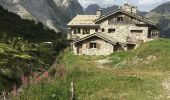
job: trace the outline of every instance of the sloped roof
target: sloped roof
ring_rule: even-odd
[[[119,41],[115,38],[114,37],[110,37],[109,35],[103,33],[97,32],[98,33],[91,34],[87,36],[77,40],[76,40],[71,43],[77,43],[90,38],[95,36],[100,38],[114,45]]]
[[[80,25],[87,26],[85,25],[90,26],[96,26],[96,24],[94,22],[95,19],[96,21],[97,17],[96,15],[77,15],[75,18],[68,23],[68,26],[82,26]]]
[[[136,14],[124,11],[124,10],[119,9],[117,10],[102,16],[94,21],[96,23],[109,17],[115,14],[120,12],[135,18],[142,21],[151,25],[156,26],[156,23],[153,22],[147,19]]]

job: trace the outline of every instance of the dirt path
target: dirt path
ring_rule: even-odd
[[[104,58],[106,59],[102,59],[94,61],[95,62],[97,67],[103,69],[109,69],[109,67],[104,65],[105,64],[110,62],[110,59],[108,58]]]

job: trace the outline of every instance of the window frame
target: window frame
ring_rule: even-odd
[[[132,35],[141,36],[139,35],[143,34],[143,30],[132,30],[130,31]]]
[[[90,28],[83,28],[83,34],[90,34]]]
[[[123,22],[123,17],[117,17],[117,22]]]
[[[75,34],[81,34],[81,28],[73,28],[74,35]]]
[[[105,30],[106,29],[102,28],[102,32],[105,32]]]
[[[89,45],[89,49],[97,49],[97,43],[95,42],[91,42]]]
[[[108,33],[115,33],[116,30],[113,28],[109,28],[108,31]]]

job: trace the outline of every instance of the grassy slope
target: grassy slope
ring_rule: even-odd
[[[156,100],[168,100],[169,91],[163,88],[162,83],[170,78],[170,48],[170,40],[166,39],[158,39],[144,44],[136,50],[124,52],[114,53],[109,56],[97,56],[99,57],[91,56],[76,56],[70,53],[65,53],[63,58],[61,59],[60,63],[64,65],[67,73],[66,77],[63,79],[54,79],[49,82],[43,83],[43,87],[46,91],[44,97],[40,96],[45,92],[37,92],[42,90],[41,85],[34,85],[30,88],[27,88],[20,97],[22,99],[27,99],[26,95],[29,95],[29,100],[37,98],[39,100],[44,99],[49,100],[47,99],[54,100],[58,99],[63,100],[69,97],[70,93],[70,82],[74,80],[75,84],[76,96],[78,100]],[[99,63],[99,60],[105,60],[109,58],[111,62],[105,63]],[[58,84],[60,88],[56,88]],[[98,68],[102,66],[104,68]],[[55,89],[52,87],[56,87]]]
[[[37,71],[37,69],[41,67],[45,67],[45,69],[49,68],[49,66],[51,66],[55,60],[58,53],[66,46],[65,42],[66,42],[65,38],[62,33],[60,33],[56,34],[53,30],[50,30],[45,27],[40,23],[36,23],[33,21],[21,19],[18,15],[11,13],[6,10],[4,10],[0,5],[0,58],[0,94],[1,96],[1,91],[5,89],[7,92],[11,89],[14,82],[18,85],[22,73],[23,74],[27,75],[33,71]],[[52,45],[42,44],[42,42],[52,42]]]
[[[14,83],[18,84],[19,80],[20,80],[21,74],[27,74],[31,72],[31,70],[38,70],[39,67],[44,65],[41,61],[37,60],[32,56],[25,53],[23,53],[20,51],[14,50],[16,49],[10,48],[12,47],[6,44],[0,43],[0,91],[4,90],[9,91],[14,84]]]

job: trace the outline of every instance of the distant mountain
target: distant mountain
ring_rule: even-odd
[[[0,0],[0,5],[7,9],[8,9],[8,11],[16,13],[22,17],[22,18],[27,19],[33,19],[41,22],[45,25],[52,29],[53,29],[57,32],[61,30],[65,30],[66,29],[66,25],[71,19],[72,18],[78,14],[82,14],[83,12],[82,6],[81,6],[77,0]]]
[[[10,13],[6,10],[4,10],[1,6],[0,8],[0,37],[2,37],[4,32],[5,33],[6,33],[9,38],[16,37],[21,37],[31,42],[37,42],[50,41],[56,38],[57,38],[57,34],[55,32],[48,29],[44,27],[42,23],[36,23],[36,25],[34,21],[26,20],[22,19],[18,16],[16,14]]]
[[[95,4],[93,4],[89,5],[84,11],[84,14],[91,15],[93,15],[97,13],[95,12],[99,9],[102,9],[104,15],[105,14],[112,12],[120,7],[116,5],[114,5],[110,7],[105,8],[101,8],[99,5]],[[147,12],[138,11],[138,14],[142,16],[146,16],[145,15]]]
[[[164,37],[170,37],[170,2],[166,2],[166,3],[160,5],[152,10],[148,13],[147,12],[146,17],[156,22],[157,22],[157,23],[159,26],[161,30],[161,36]]]
[[[166,3],[160,5],[152,10],[148,13],[147,12],[146,17],[150,17],[155,14],[157,13],[162,14],[170,14],[170,2],[166,2]]]
[[[96,4],[92,4],[90,5],[84,10],[84,14],[91,15],[97,14],[96,13],[96,12],[99,8],[100,10],[100,6]]]
[[[116,5],[114,5],[110,7],[105,8],[101,8],[99,5],[95,4],[92,4],[90,5],[85,9],[84,14],[91,15],[93,15],[97,13],[95,12],[99,9],[102,9],[104,15],[105,14],[112,12],[120,7]]]

